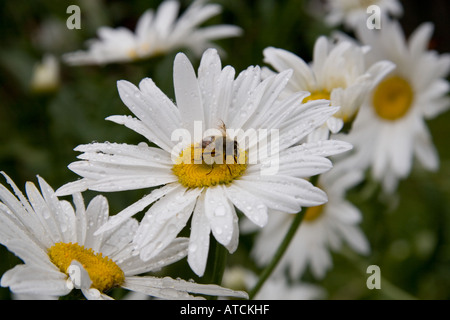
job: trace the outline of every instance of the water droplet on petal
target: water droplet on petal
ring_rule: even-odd
[[[217,217],[221,217],[225,215],[226,214],[226,210],[224,206],[219,206],[215,208],[214,215]]]

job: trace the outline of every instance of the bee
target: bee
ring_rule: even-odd
[[[231,175],[231,170],[229,166],[228,160],[231,156],[233,160],[233,164],[239,163],[239,147],[238,143],[236,139],[232,139],[228,136],[226,131],[226,127],[223,121],[221,120],[218,128],[221,133],[220,135],[212,136],[206,138],[201,141],[201,146],[204,151],[202,155],[203,159],[206,163],[211,165],[211,171],[207,174],[210,174],[214,167],[214,163],[220,164],[225,163]],[[220,161],[216,161],[217,158]],[[213,159],[211,162],[211,158]]]

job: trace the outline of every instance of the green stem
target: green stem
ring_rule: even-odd
[[[262,272],[257,283],[249,293],[249,298],[250,300],[254,298],[271,274],[278,264],[288,247],[295,234],[303,219],[306,210],[300,211],[302,212],[297,213],[290,227],[273,258],[269,265],[268,264]]]
[[[213,268],[213,272],[211,278],[211,283],[214,283],[218,285],[221,285],[222,280],[224,272],[226,267],[227,255],[227,249],[222,245],[219,242],[215,241],[215,254]]]
[[[228,253],[227,254],[227,249],[216,240],[212,237],[210,254],[208,263],[212,266],[209,268],[210,272],[204,277],[206,282],[205,283],[221,285],[222,280],[223,276],[226,266],[227,257]],[[207,299],[216,300],[217,298],[216,296],[212,296]]]

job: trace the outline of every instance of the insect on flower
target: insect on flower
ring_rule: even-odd
[[[216,135],[212,135],[207,137],[203,139],[201,144],[202,154],[202,158],[205,163],[211,166],[211,170],[208,174],[212,172],[215,163],[220,164],[225,163],[229,171],[231,171],[228,165],[231,164],[241,164],[242,160],[240,159],[239,146],[238,142],[235,138],[233,139],[228,136],[226,126],[224,122],[221,119],[218,128],[220,134]]]

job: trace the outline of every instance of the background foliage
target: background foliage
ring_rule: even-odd
[[[95,37],[98,26],[125,26],[133,30],[140,15],[148,8],[156,8],[162,1],[156,0],[52,1],[48,0],[20,1],[0,0],[0,160],[0,170],[5,171],[22,189],[26,181],[37,182],[36,175],[40,175],[56,189],[63,184],[79,178],[66,167],[78,155],[72,149],[78,145],[95,141],[139,143],[142,137],[122,126],[103,120],[110,115],[130,114],[117,94],[116,81],[123,78],[136,84],[144,77],[151,77],[168,96],[173,98],[172,67],[175,52],[143,62],[102,66],[74,67],[61,64],[59,88],[51,92],[36,93],[29,88],[34,65],[48,52],[60,57],[62,53],[85,48],[83,41]],[[369,257],[348,257],[347,250],[333,255],[334,268],[319,282],[307,274],[301,279],[325,287],[328,299],[393,299],[415,297],[421,299],[450,299],[450,152],[448,140],[450,134],[449,111],[428,123],[441,159],[440,170],[432,174],[415,167],[410,177],[400,183],[398,194],[379,199],[377,187],[369,182],[352,190],[349,197],[363,212],[362,228],[371,243],[372,253]],[[217,41],[227,54],[222,56],[223,65],[231,64],[238,72],[252,65],[263,65],[262,50],[269,45],[292,51],[309,62],[313,45],[317,36],[331,32],[323,23],[323,13],[312,10],[319,0],[215,0],[223,6],[223,14],[209,20],[207,24],[228,23],[237,25],[245,29],[242,37]],[[408,36],[421,22],[432,21],[436,26],[430,47],[441,53],[450,52],[447,16],[450,6],[446,0],[421,1],[403,0],[405,13],[400,20]],[[129,191],[118,194],[105,194],[110,203],[110,212],[114,214],[140,198],[149,191]],[[258,272],[248,255],[252,242],[252,234],[241,238],[238,252],[228,257],[228,265],[243,265]],[[380,266],[383,278],[382,290],[368,290],[366,286],[366,267],[372,264]],[[66,29],[66,7],[71,4],[80,5],[82,16],[80,31]],[[183,260],[164,271],[178,277],[204,282],[209,279],[197,279]],[[0,251],[0,275],[21,261],[1,246]],[[0,288],[0,299],[11,299],[9,289]],[[196,68],[199,61],[187,52]],[[182,0],[182,9],[191,2]],[[85,196],[88,200],[94,193],[87,192]],[[118,291],[114,296],[119,297],[124,293]]]

